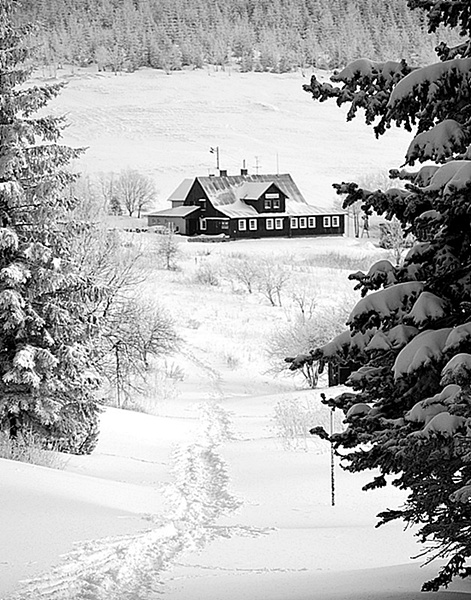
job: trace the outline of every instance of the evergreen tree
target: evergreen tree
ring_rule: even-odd
[[[62,86],[37,86],[28,83],[29,69],[25,67],[28,56],[28,30],[13,24],[16,0],[3,0],[0,5],[0,126],[2,142],[0,148],[0,428],[17,437],[25,433],[32,433],[48,445],[61,450],[80,453],[90,451],[96,441],[98,407],[93,394],[97,381],[87,351],[88,325],[83,319],[82,301],[94,291],[81,277],[69,249],[68,239],[73,233],[73,224],[67,226],[61,223],[71,201],[65,190],[74,177],[66,170],[69,161],[79,156],[81,152],[57,144],[64,124],[62,118],[34,115],[60,92]]]
[[[471,16],[468,3],[450,1],[408,0],[411,9],[424,9],[432,33],[442,24],[458,29],[464,42],[454,47],[443,44],[438,48],[440,61],[421,68],[414,68],[403,62],[377,63],[365,60],[357,60],[331,78],[335,85],[319,83],[314,76],[305,89],[317,100],[335,99],[339,105],[350,104],[348,119],[354,118],[360,106],[378,136],[385,133],[393,123],[415,132],[406,154],[406,165],[433,161],[416,171],[393,170],[390,175],[408,181],[405,187],[372,192],[350,182],[333,186],[345,197],[345,208],[361,199],[365,211],[399,219],[405,232],[413,234],[417,241],[398,267],[383,259],[372,266],[368,272],[351,274],[363,296],[353,309],[348,320],[349,329],[323,347],[312,350],[310,356],[292,360],[293,370],[308,361],[338,364],[354,362],[361,365],[348,379],[353,391],[325,401],[329,406],[344,411],[347,429],[330,437],[336,449],[343,449],[342,457],[348,471],[376,470],[376,474],[365,490],[384,486],[389,482],[408,493],[404,506],[396,510],[389,509],[380,514],[380,525],[398,518],[418,527],[419,540],[431,544],[425,554],[449,560],[436,577],[422,586],[427,591],[448,585],[455,576],[471,576],[471,375],[471,42]],[[312,432],[328,438],[326,431],[316,427]]]

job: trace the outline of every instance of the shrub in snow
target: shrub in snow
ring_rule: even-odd
[[[403,508],[381,512],[381,524],[398,518],[417,526],[421,542],[431,542],[431,555],[449,560],[434,579],[424,585],[424,590],[436,590],[458,576],[471,576],[470,496],[471,458],[471,215],[469,208],[471,188],[471,130],[469,126],[469,107],[471,103],[471,15],[467,2],[407,0],[410,7],[423,9],[433,32],[442,24],[456,27],[465,40],[455,48],[439,45],[437,63],[420,68],[404,63],[375,63],[364,59],[356,61],[332,77],[333,84],[319,82],[314,75],[304,89],[319,101],[334,99],[339,105],[349,104],[348,119],[353,118],[361,107],[367,123],[373,125],[376,135],[383,135],[394,123],[415,133],[404,158],[407,166],[428,161],[432,163],[415,171],[393,168],[390,177],[406,180],[405,189],[367,190],[350,181],[333,185],[344,198],[345,209],[361,201],[363,211],[398,219],[405,231],[417,240],[401,264],[394,268],[378,262],[366,275],[361,271],[351,276],[363,294],[348,319],[350,330],[322,347],[312,349],[308,356],[333,364],[355,363],[361,367],[348,379],[356,394],[343,394],[326,401],[329,406],[341,409],[348,418],[348,429],[330,437],[336,449],[342,449],[343,463],[350,472],[377,468],[380,473],[365,488],[384,486],[388,480],[409,493]],[[366,344],[352,344],[359,334]],[[304,362],[295,358],[291,364],[300,367]]]

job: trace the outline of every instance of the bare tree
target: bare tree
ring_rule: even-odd
[[[171,229],[166,233],[158,236],[156,251],[155,250],[157,257],[164,263],[166,270],[174,270],[177,266],[177,261],[181,254],[180,246],[176,235]]]
[[[227,278],[233,283],[240,283],[250,295],[255,291],[260,278],[260,261],[256,260],[252,258],[232,256],[226,261],[224,271]]]
[[[281,265],[273,261],[265,261],[263,265],[261,265],[259,272],[260,276],[259,281],[259,292],[267,298],[272,306],[282,306],[282,298],[281,293],[290,279],[291,275],[284,265]]]
[[[151,178],[133,169],[125,169],[118,174],[116,181],[116,193],[121,205],[131,217],[137,210],[137,216],[140,217],[142,210],[146,207],[151,205],[156,195],[156,191],[154,183]]]
[[[112,312],[108,317],[106,327],[102,333],[102,340],[105,352],[103,364],[103,371],[110,384],[115,388],[117,407],[122,407],[132,391],[139,389],[140,385],[146,382],[151,359],[163,355],[169,354],[176,348],[178,341],[172,320],[160,306],[154,303],[143,301],[132,297],[122,299],[113,305]]]

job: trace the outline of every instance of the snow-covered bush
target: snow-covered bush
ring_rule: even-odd
[[[471,104],[471,16],[468,2],[407,0],[410,9],[423,8],[432,33],[444,24],[457,29],[464,43],[452,48],[442,44],[438,47],[439,61],[421,68],[402,62],[375,63],[361,58],[331,77],[333,84],[319,82],[315,77],[303,88],[319,101],[335,99],[338,104],[349,104],[348,120],[354,118],[361,107],[367,124],[373,125],[377,136],[386,133],[393,123],[415,133],[405,155],[405,165],[430,162],[416,171],[393,169],[390,176],[406,181],[404,189],[368,190],[350,182],[333,185],[345,197],[344,208],[361,201],[363,210],[396,220],[417,240],[402,262],[392,269],[374,268],[367,273],[359,272],[352,275],[363,295],[348,318],[349,330],[326,345],[312,350],[309,355],[293,362],[299,368],[309,358],[331,363],[354,362],[361,366],[348,380],[354,391],[326,401],[328,405],[344,410],[349,428],[331,437],[336,449],[343,449],[344,465],[352,472],[376,468],[380,473],[364,489],[386,486],[387,481],[408,492],[406,503],[397,510],[389,509],[380,514],[382,524],[398,518],[418,527],[418,537],[423,543],[431,541],[431,556],[449,559],[436,578],[424,584],[423,590],[435,590],[450,583],[455,576],[471,576],[470,496],[471,462],[471,148],[470,108]]]
[[[280,439],[283,446],[286,450],[300,450],[307,451],[312,448],[318,452],[326,451],[328,445],[323,441],[312,437],[309,433],[314,422],[328,429],[330,426],[331,411],[320,403],[316,398],[298,397],[287,397],[280,400],[275,406],[272,420],[274,433]],[[335,419],[335,430],[337,431],[341,429],[339,413],[334,415]]]

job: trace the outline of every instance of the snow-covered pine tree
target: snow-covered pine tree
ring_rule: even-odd
[[[63,218],[71,200],[66,189],[73,177],[67,170],[67,164],[82,152],[57,144],[64,125],[62,118],[36,115],[61,89],[61,85],[44,86],[28,84],[28,30],[14,23],[16,0],[3,0],[0,4],[0,348],[0,427],[14,437],[26,432],[32,433],[46,445],[74,453],[90,452],[96,442],[98,406],[93,395],[97,380],[89,361],[88,344],[88,324],[84,321],[83,301],[97,290],[82,278],[69,251],[69,236],[73,234],[73,224],[66,225]]]
[[[361,58],[330,77],[334,85],[313,79],[304,89],[320,101],[335,99],[339,105],[349,104],[348,120],[353,118],[361,107],[367,123],[374,126],[376,135],[384,134],[393,123],[415,133],[405,156],[405,166],[427,163],[416,171],[394,169],[390,175],[407,181],[405,189],[365,190],[352,183],[335,184],[338,192],[345,195],[345,208],[360,199],[366,212],[398,218],[405,230],[418,239],[398,268],[384,260],[373,265],[368,272],[351,274],[363,296],[351,312],[346,331],[325,346],[312,350],[311,355],[292,360],[295,369],[308,359],[334,363],[353,362],[362,365],[348,379],[353,391],[326,401],[345,413],[347,429],[331,437],[337,451],[343,450],[343,462],[351,472],[376,469],[377,474],[365,489],[380,487],[390,483],[408,492],[406,503],[396,510],[388,509],[379,515],[382,524],[398,518],[418,527],[418,538],[428,545],[424,555],[448,560],[437,576],[423,585],[423,590],[435,590],[450,583],[455,576],[470,577],[471,535],[471,266],[471,15],[468,2],[421,0],[408,0],[409,8],[424,10],[432,32],[441,24],[458,29],[464,42],[456,47],[439,46],[437,63],[417,68],[402,62],[375,63]],[[311,432],[330,437],[320,427]]]

